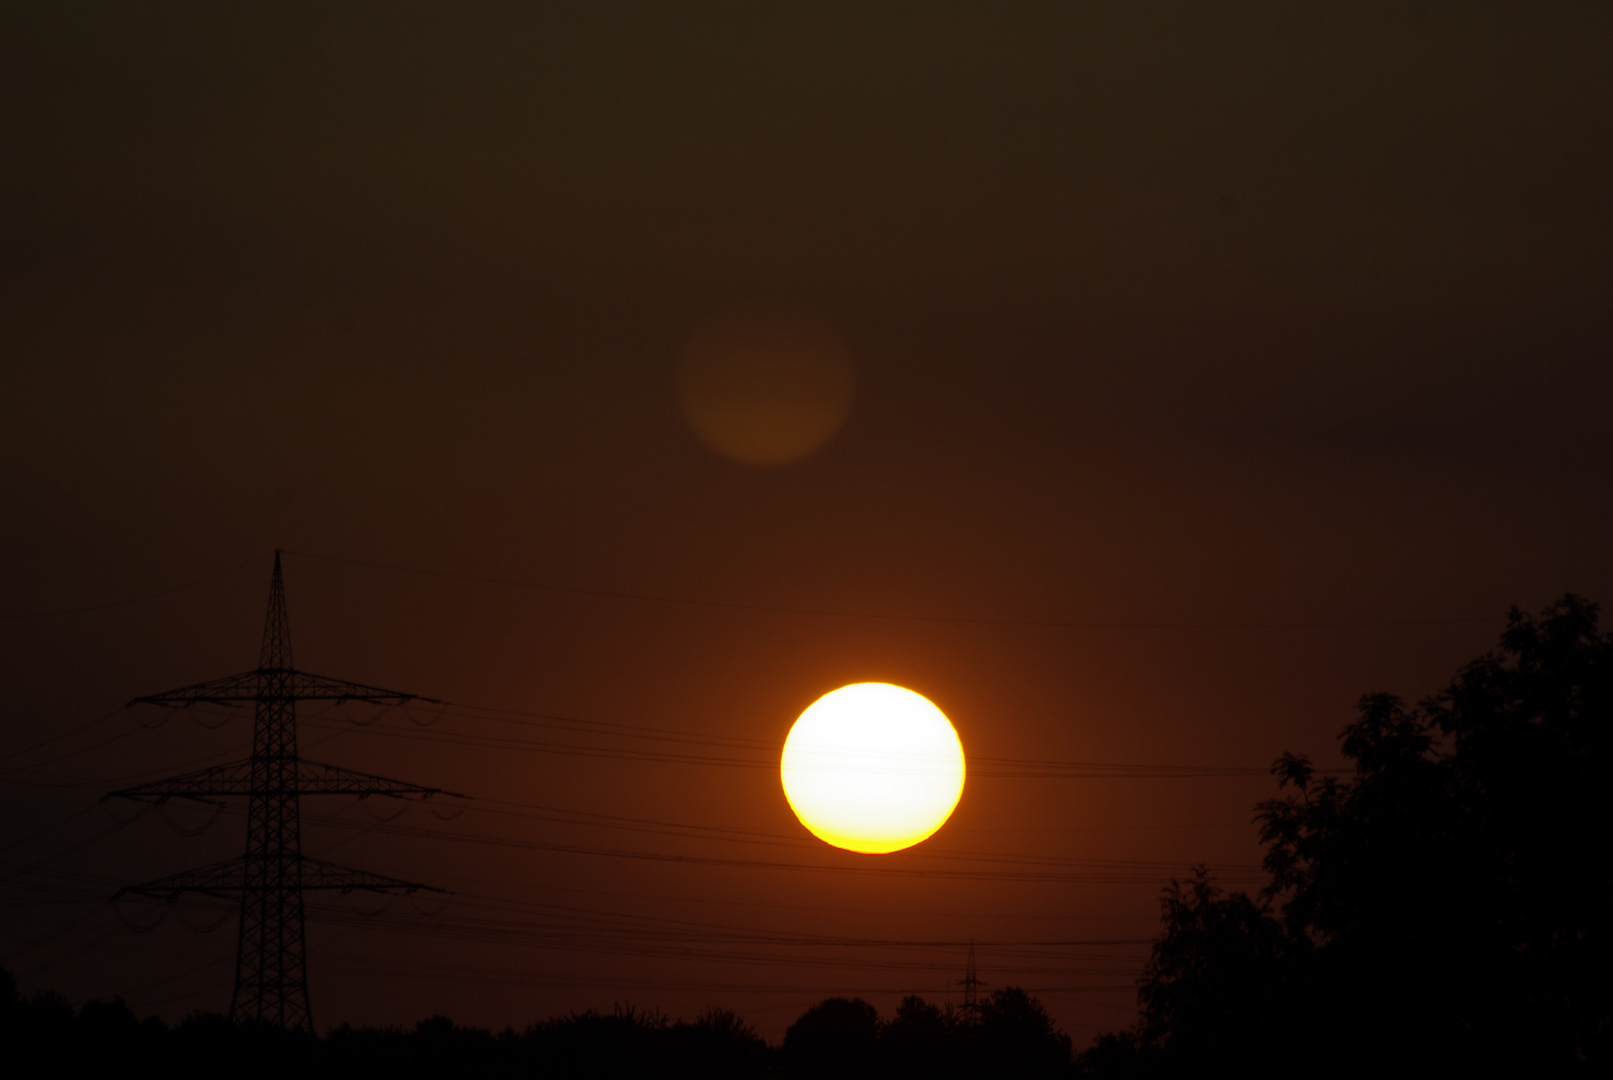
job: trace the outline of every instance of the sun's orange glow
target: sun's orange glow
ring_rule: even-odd
[[[798,818],[814,835],[834,846],[862,853],[886,853],[913,846],[930,836],[944,824],[961,798],[965,777],[965,757],[955,729],[942,711],[920,694],[886,683],[862,683],[846,686],[821,697],[798,718],[786,740],[781,759],[781,776],[786,797]]]

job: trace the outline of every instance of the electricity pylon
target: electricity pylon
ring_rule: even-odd
[[[974,943],[972,939],[969,944],[965,977],[961,981],[964,991],[963,1005],[960,1011],[967,1022],[972,1023],[979,1021],[978,987],[985,985],[977,976]]]
[[[312,1033],[307,981],[303,893],[310,890],[390,892],[443,891],[302,856],[300,845],[299,797],[316,793],[424,799],[447,792],[299,759],[296,747],[296,702],[313,700],[398,705],[432,699],[300,672],[293,667],[280,557],[276,550],[259,666],[253,671],[140,698],[129,702],[181,708],[201,703],[256,707],[251,758],[111,793],[102,799],[123,798],[159,804],[173,798],[210,802],[224,796],[248,797],[248,835],[243,857],[121,889],[112,898],[135,895],[172,901],[187,892],[240,900],[237,967],[230,1013],[232,1021],[254,1020]]]

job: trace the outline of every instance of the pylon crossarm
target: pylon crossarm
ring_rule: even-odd
[[[438,699],[297,671],[291,671],[293,695],[300,700],[360,701],[374,704],[400,705],[418,701],[433,704],[442,704]]]
[[[375,874],[305,857],[302,863],[302,889],[336,890],[345,893],[356,891],[387,892],[399,891],[409,893],[424,891],[443,893],[443,889]]]
[[[168,901],[176,900],[183,893],[197,893],[228,899],[239,897],[245,888],[245,864],[242,858],[235,859],[120,889],[110,898],[115,901],[127,896],[137,896]]]
[[[183,707],[199,703],[237,704],[257,701],[260,683],[258,671],[253,671],[195,684],[161,693],[134,698],[128,703],[128,707],[144,704],[172,707]]]
[[[239,858],[120,889],[111,897],[115,901],[131,895],[171,902],[186,893],[208,895],[231,900],[245,893],[321,890],[349,893],[355,891],[412,893],[422,891],[442,893],[443,889],[304,857],[296,861],[300,873],[278,883],[261,885],[248,884],[245,859]]]
[[[174,797],[202,801],[212,801],[212,797],[251,794],[251,760],[243,760],[105,794],[102,803],[115,797],[160,804]]]
[[[394,706],[418,702],[441,704],[438,699],[287,669],[259,669],[133,699],[129,706],[144,704],[171,707],[183,707],[198,703],[239,704],[268,699],[319,700],[337,702],[353,701]]]
[[[464,795],[364,773],[336,766],[303,760],[299,762],[298,794],[344,794],[362,797],[376,796],[426,799],[438,794],[461,799]]]
[[[296,762],[295,790],[260,790],[254,787],[252,761],[248,759],[206,769],[106,794],[102,799],[122,798],[160,804],[170,799],[180,798],[201,801],[213,801],[216,797],[276,794],[325,794],[427,799],[435,795],[462,797],[450,792],[305,760]]]

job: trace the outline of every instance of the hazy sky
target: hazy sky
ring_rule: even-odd
[[[1421,697],[1494,642],[1508,604],[1538,609],[1566,590],[1608,600],[1613,391],[1613,16],[1604,4],[1376,5],[346,5],[8,5],[0,15],[0,634],[4,634],[0,965],[78,998],[116,994],[169,1017],[228,1004],[234,924],[194,937],[174,919],[141,936],[100,900],[116,886],[229,856],[242,844],[239,814],[191,840],[148,818],[120,826],[94,804],[112,781],[248,750],[248,720],[141,728],[125,713],[67,735],[130,697],[252,667],[273,548],[283,546],[296,658],[311,670],[472,704],[692,734],[681,743],[457,717],[306,724],[307,755],[482,796],[485,807],[447,824],[419,811],[357,837],[367,806],[304,805],[308,851],[455,890],[435,923],[402,906],[357,926],[345,905],[311,922],[312,1005],[319,1024],[409,1022],[434,1011],[489,1025],[628,1001],[682,1015],[733,1004],[771,1035],[828,992],[864,993],[888,1014],[903,990],[956,1001],[965,941],[978,939],[982,979],[1035,988],[1078,1041],[1129,1022],[1143,945],[1031,946],[1149,938],[1160,883],[1202,860],[1247,884],[1259,854],[1248,820],[1268,778],[1010,777],[1023,763],[980,769],[951,823],[917,853],[882,864],[816,847],[791,816],[768,762],[796,715],[822,692],[858,679],[900,682],[936,700],[980,760],[1262,768],[1285,749],[1337,761],[1335,735],[1364,691]],[[856,374],[845,422],[819,451],[782,466],[743,465],[711,451],[679,414],[676,367],[690,341],[723,312],[782,307],[839,336]]]

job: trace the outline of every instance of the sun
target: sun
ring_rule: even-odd
[[[790,731],[781,756],[781,777],[786,798],[806,829],[829,844],[855,852],[876,854],[896,851],[924,841],[944,824],[961,798],[965,777],[965,757],[955,729],[942,711],[920,694],[889,683],[858,683],[827,693],[802,713]]]

